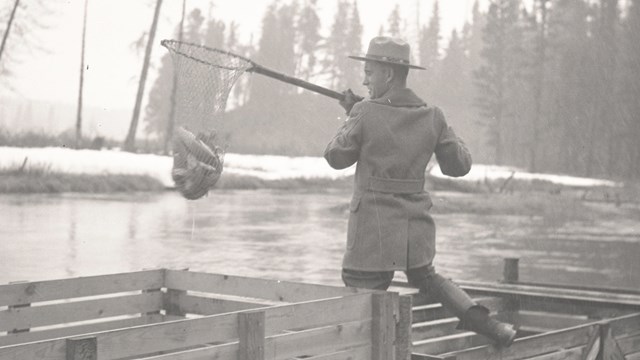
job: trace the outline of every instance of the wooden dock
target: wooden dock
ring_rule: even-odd
[[[164,360],[227,359],[394,360],[534,359],[539,360],[582,359],[640,359],[640,292],[631,290],[574,288],[517,282],[517,262],[510,261],[505,267],[507,278],[501,283],[461,282],[462,287],[481,303],[489,307],[495,317],[514,323],[519,327],[518,337],[508,349],[498,349],[478,334],[455,330],[457,320],[438,303],[428,303],[413,289],[402,283],[394,283],[393,292],[375,291],[165,269],[47,281],[13,283],[0,286],[0,360],[84,360],[135,359]]]

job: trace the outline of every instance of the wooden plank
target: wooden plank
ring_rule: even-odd
[[[610,324],[612,333],[614,337],[618,337],[622,336],[626,334],[632,334],[640,331],[640,313],[635,313],[627,315],[618,317],[611,319],[607,319],[606,322]]]
[[[196,291],[209,293],[230,295],[284,302],[300,302],[335,297],[372,291],[347,287],[340,287],[289,282],[225,275],[212,274],[188,271],[166,270],[166,287],[177,290]]]
[[[529,331],[538,332],[544,332],[572,327],[580,325],[594,322],[594,319],[589,319],[584,316],[574,316],[556,313],[538,312],[526,311],[523,310],[515,312],[505,312],[496,316],[497,319],[514,324],[518,328]]]
[[[412,317],[414,323],[437,320],[437,319],[450,318],[456,316],[438,303],[431,303],[433,304],[422,305],[413,307]],[[488,308],[492,312],[497,312],[502,310],[506,304],[503,299],[495,297],[481,297],[473,299],[475,302]]]
[[[162,309],[162,294],[157,292],[139,294],[93,300],[72,302],[50,305],[38,306],[0,311],[0,331],[6,331],[14,329],[29,328],[60,324],[132,314],[150,312]]]
[[[499,296],[518,295],[531,298],[538,297],[560,299],[581,302],[597,303],[603,305],[614,304],[625,305],[640,306],[640,295],[634,294],[626,294],[579,290],[540,286],[532,286],[516,284],[492,283],[482,283],[459,281],[459,285],[466,291],[473,294],[495,296]]]
[[[13,334],[9,334],[5,336],[0,336],[0,347],[4,346],[37,341],[41,340],[52,339],[83,334],[129,327],[141,325],[157,323],[163,321],[164,316],[157,314],[154,315],[138,317],[127,319],[95,323],[86,325],[72,326],[65,327],[48,330],[35,331],[27,333]]]
[[[0,285],[0,306],[5,306],[73,298],[149,289],[154,289],[162,287],[164,270],[160,269],[109,275],[94,276],[57,280],[42,281],[14,284]]]
[[[168,297],[165,301],[165,309],[172,309],[180,313],[185,313],[203,315],[209,315],[260,308],[270,306],[267,304],[263,304],[251,302],[222,299],[190,295],[182,291],[172,291],[168,289]]]
[[[445,357],[434,355],[430,355],[413,353],[411,357],[411,360],[456,360],[455,356],[449,356]]]
[[[564,349],[542,355],[531,357],[526,360],[583,360],[582,356],[583,356],[584,347],[577,347],[569,349]]]
[[[102,332],[92,334],[98,339],[98,359],[103,360],[116,359],[154,353],[161,351],[173,351],[213,342],[238,341],[238,313],[228,313],[194,319],[180,320]],[[364,293],[337,298],[307,302],[290,305],[265,308],[266,320],[265,334],[271,335],[296,327],[320,327],[343,322],[367,320],[371,318],[372,310],[371,293]],[[0,358],[4,360],[21,360],[26,359],[57,360],[64,356],[64,339],[55,339],[40,342],[0,347]]]
[[[638,351],[640,348],[640,332],[638,333],[614,339],[617,344],[617,346],[624,355],[629,354]]]
[[[408,295],[403,295],[399,297],[398,310],[398,319],[395,332],[396,336],[395,345],[396,349],[395,360],[410,360],[411,356],[412,325],[412,297]]]
[[[241,359],[250,359],[261,360],[265,359],[265,315],[264,311],[256,311],[252,312],[247,312],[238,314],[238,326],[239,342],[238,357]]]
[[[329,360],[337,359],[362,360],[371,360],[371,320],[361,322],[353,322],[298,332],[267,337],[265,341],[265,356],[270,359],[292,359],[310,356],[304,359]],[[229,343],[165,354],[145,358],[145,360],[238,360],[238,342]],[[305,351],[307,356],[300,353]]]
[[[78,338],[66,339],[66,360],[97,360],[97,341],[95,337],[84,337],[82,338]]]
[[[413,323],[411,333],[413,341],[418,341],[443,336],[459,332],[461,331],[456,329],[460,319],[454,318],[447,318],[427,322]]]
[[[371,336],[372,340],[372,360],[388,360],[393,358],[393,343],[395,339],[395,323],[393,319],[393,300],[392,293],[374,293],[372,296],[372,332]]]
[[[462,333],[452,334],[447,336],[419,341],[413,343],[412,350],[415,353],[431,355],[436,355],[448,353],[473,347],[488,345],[491,342],[486,338],[471,332],[464,332]]]
[[[501,348],[493,346],[484,346],[448,353],[442,355],[455,355],[457,360],[495,359],[508,360],[513,360],[542,355],[563,349],[585,346],[592,334],[599,329],[599,325],[589,324],[566,329],[558,330],[523,338],[516,339],[512,345],[508,348]]]

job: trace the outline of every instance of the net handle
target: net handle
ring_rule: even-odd
[[[311,83],[304,80],[287,75],[262,66],[252,61],[253,67],[247,70],[248,71],[253,72],[287,83],[327,96],[340,101],[345,100],[345,95],[330,89]]]
[[[243,56],[219,49],[211,48],[201,45],[192,44],[173,40],[162,40],[161,45],[170,49],[170,44],[182,44],[202,48],[207,50],[230,55],[246,61],[252,65],[245,71],[249,72],[253,72],[287,83],[336,99],[341,101],[345,99],[345,95],[330,89],[311,83],[307,81],[284,74],[260,65],[249,59]],[[173,50],[177,53],[193,60],[210,65],[213,65],[208,63],[177,50]]]

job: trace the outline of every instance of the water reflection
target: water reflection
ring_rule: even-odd
[[[36,280],[140,270],[146,268],[189,268],[202,271],[341,285],[340,268],[345,239],[347,214],[342,211],[351,194],[338,191],[315,192],[257,191],[219,191],[202,200],[189,203],[174,193],[106,196],[88,195],[13,195],[0,197],[0,240],[2,244],[0,255],[0,283],[19,280]],[[560,282],[587,285],[640,287],[638,259],[640,240],[629,236],[624,242],[612,238],[577,240],[549,232],[543,220],[524,216],[499,216],[468,214],[436,215],[438,250],[436,265],[440,272],[455,279],[492,281],[501,278],[502,258],[520,257],[522,280]],[[602,232],[611,226],[610,219],[602,222]],[[589,226],[598,227],[595,220]]]

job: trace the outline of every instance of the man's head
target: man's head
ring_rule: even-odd
[[[410,68],[417,69],[424,69],[424,68],[410,64],[410,45],[403,40],[380,36],[374,38],[370,41],[368,50],[366,55],[362,56],[349,56],[354,59],[365,61],[365,76],[363,84],[369,89],[370,98],[374,99],[383,95],[390,89],[394,87],[405,87],[407,75]]]

